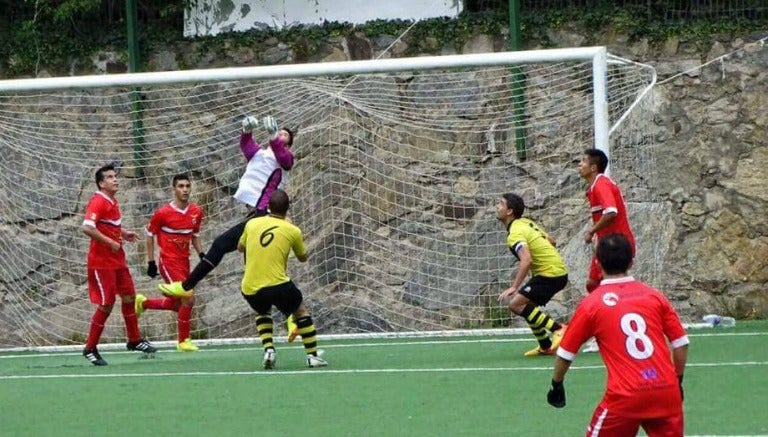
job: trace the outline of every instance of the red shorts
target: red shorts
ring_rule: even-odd
[[[168,283],[186,280],[189,275],[190,269],[190,265],[189,258],[166,258],[160,257],[159,259],[158,270],[161,276],[166,283]]]
[[[109,306],[115,304],[116,295],[135,295],[135,290],[133,281],[130,273],[127,267],[118,269],[96,269],[88,268],[88,279],[89,295],[91,303],[105,306]]]
[[[677,415],[668,417],[648,419],[622,417],[613,414],[601,403],[595,410],[592,418],[586,433],[586,437],[621,437],[637,435],[639,429],[641,426],[649,437],[682,437],[684,434],[684,419],[682,411]]]

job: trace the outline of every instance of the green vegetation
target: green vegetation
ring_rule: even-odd
[[[93,0],[45,0],[10,2],[0,1],[0,77],[33,76],[43,67],[57,74],[71,74],[89,68],[86,64],[99,51],[116,51],[123,60],[127,57],[124,2]],[[539,4],[526,4],[522,14],[522,34],[526,45],[554,46],[547,33],[549,29],[565,28],[588,36],[587,44],[599,43],[605,35],[624,34],[635,40],[646,38],[652,43],[659,43],[674,35],[695,42],[701,50],[706,50],[717,35],[742,35],[765,29],[768,24],[768,16],[756,10],[736,11],[741,15],[715,14],[715,18],[668,19],[664,13],[628,2],[600,1],[597,5],[563,8],[556,8],[546,2]],[[151,2],[139,2],[139,43],[142,60],[161,48],[177,49],[187,54],[181,68],[193,68],[195,62],[208,54],[229,53],[240,47],[254,47],[274,38],[292,47],[296,62],[309,62],[320,52],[324,41],[357,33],[367,37],[384,36],[397,37],[413,23],[401,20],[390,21],[376,20],[357,27],[347,23],[328,22],[320,26],[298,26],[283,30],[249,31],[188,40],[182,37],[184,8],[196,0],[159,0]],[[404,38],[407,48],[404,55],[439,52],[443,47],[453,47],[458,50],[471,36],[479,34],[500,35],[508,30],[507,0],[494,2],[475,2],[457,19],[438,18],[418,22]]]

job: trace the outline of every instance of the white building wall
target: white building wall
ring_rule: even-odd
[[[243,31],[270,28],[280,29],[300,24],[314,24],[319,25],[326,21],[348,22],[354,24],[359,24],[378,19],[402,19],[415,20],[439,17],[456,17],[463,9],[463,0],[199,0],[196,6],[186,12],[185,16],[184,37],[216,35],[222,32]]]

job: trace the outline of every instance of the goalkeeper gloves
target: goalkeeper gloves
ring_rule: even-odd
[[[252,116],[247,116],[243,118],[242,123],[242,132],[247,134],[252,132],[254,128],[258,125],[258,122],[256,118]]]
[[[263,117],[262,122],[264,129],[268,132],[270,136],[273,136],[278,130],[278,126],[277,122],[275,118],[271,116],[267,116]]]
[[[156,263],[154,260],[148,261],[146,274],[151,278],[155,278],[158,274],[158,271]]]
[[[547,394],[547,402],[551,405],[557,408],[563,408],[566,404],[566,399],[564,387],[563,382],[557,382],[552,380],[550,389]]]

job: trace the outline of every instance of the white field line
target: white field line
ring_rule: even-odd
[[[449,344],[506,343],[534,342],[530,335],[523,338],[503,338],[443,339],[429,340],[425,339],[412,341],[394,341],[363,343],[336,344],[332,343],[323,343],[321,338],[320,345],[322,349],[379,347],[436,345]],[[26,353],[18,353],[2,355],[3,350],[0,350],[0,360],[26,358],[60,356],[81,356],[81,350],[73,351],[70,346],[63,350],[48,349],[44,352],[32,354],[30,350],[25,350]],[[195,353],[245,352],[262,351],[259,339],[253,338],[247,343],[234,343],[229,345],[249,344],[253,347],[231,348],[222,349],[216,348],[202,348]],[[768,336],[768,332],[748,332],[746,333],[713,333],[689,334],[688,337],[753,336]],[[99,351],[110,351],[110,354],[136,354],[136,352],[126,351],[123,344],[111,344],[106,347],[99,345]],[[157,342],[153,345],[169,348],[175,347],[175,342]],[[301,349],[301,345],[293,346],[281,346],[280,350]],[[205,346],[204,342],[196,342],[199,346]],[[117,350],[118,345],[123,350]],[[214,344],[218,347],[223,344]]]
[[[92,379],[138,377],[142,378],[151,377],[171,377],[175,376],[190,377],[268,376],[339,374],[388,374],[411,373],[451,373],[474,372],[510,372],[533,371],[552,371],[552,366],[527,366],[525,367],[485,367],[451,368],[377,369],[348,369],[344,370],[322,369],[311,369],[287,371],[272,370],[268,371],[212,372],[171,372],[149,373],[114,373],[92,374],[51,374],[29,375],[14,375],[0,376],[0,380],[56,379]],[[768,362],[748,361],[744,362],[708,363],[689,363],[686,367],[733,367],[756,366],[768,366]],[[592,365],[588,366],[572,366],[570,370],[587,370],[604,369],[603,365]]]

